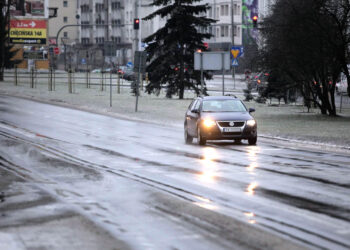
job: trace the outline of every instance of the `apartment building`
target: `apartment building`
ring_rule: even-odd
[[[130,60],[131,55],[132,45],[127,32],[126,18],[130,18],[130,14],[126,15],[126,9],[127,3],[133,1],[115,0],[78,0],[78,12],[80,16],[79,39],[81,44],[79,50],[82,51],[80,57],[84,58],[88,58],[95,63],[102,65],[123,64]]]
[[[213,50],[229,50],[232,44],[237,45],[242,45],[242,1],[240,0],[228,1],[230,0],[206,0],[205,3],[209,4],[210,8],[207,12],[207,17],[218,21],[210,27],[209,32],[214,36],[210,39],[205,41],[209,44],[209,48]],[[232,20],[233,22],[233,30],[232,27]]]
[[[61,45],[64,43],[68,44],[79,43],[79,34],[78,36],[79,27],[75,26],[63,28],[59,35],[58,41],[56,41],[56,37],[58,33],[61,28],[67,25],[75,25],[79,24],[78,7],[78,0],[49,0],[49,8],[53,8],[57,9],[57,17],[51,18],[49,20],[49,28],[48,32],[49,42],[50,45]]]
[[[78,13],[80,17],[79,37],[82,47],[91,48],[88,53],[103,54],[107,64],[114,63],[121,65],[133,60],[134,51],[143,49],[142,39],[157,31],[157,30],[165,25],[166,18],[155,17],[154,19],[147,21],[142,21],[142,18],[159,9],[149,5],[153,0],[78,0]],[[206,14],[208,18],[213,18],[218,22],[207,30],[213,34],[212,38],[206,41],[212,50],[227,50],[232,46],[232,39],[235,45],[242,45],[242,0],[205,0],[199,4],[208,3],[210,8]],[[136,31],[133,28],[133,24],[134,18],[140,18],[140,29]],[[233,32],[231,22],[231,7],[233,15]]]

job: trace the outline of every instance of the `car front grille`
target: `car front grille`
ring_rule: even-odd
[[[230,121],[219,121],[218,123],[220,127],[243,127],[244,123],[244,121],[234,121],[234,126],[230,126]]]

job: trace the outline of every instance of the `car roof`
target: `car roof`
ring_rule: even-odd
[[[201,99],[206,100],[240,100],[235,96],[203,96],[205,97],[200,97]]]

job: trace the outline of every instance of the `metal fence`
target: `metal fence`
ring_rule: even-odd
[[[38,83],[40,86],[47,85],[47,91],[55,91],[56,86],[65,87],[67,88],[68,93],[74,93],[77,86],[102,91],[106,91],[109,87],[115,89],[118,94],[121,94],[122,89],[127,90],[131,93],[136,93],[131,89],[136,85],[131,81],[126,79],[120,74],[116,74],[108,72],[93,73],[89,72],[60,71],[51,69],[49,70],[37,70],[33,69],[29,71],[15,68],[14,69],[5,71],[4,77],[7,82],[14,82],[14,86],[27,86],[31,88],[37,88]],[[336,102],[339,112],[350,108],[350,98],[345,94],[335,95]],[[207,84],[207,92],[220,95],[222,91],[220,84],[215,85],[211,84]],[[140,85],[140,90],[143,90],[148,83],[147,78],[140,77],[141,80]],[[225,93],[229,94],[241,91],[243,95],[242,89],[235,89],[231,88],[229,89],[225,89]],[[300,99],[300,104],[302,104],[302,99]],[[161,90],[165,91],[166,87]]]
[[[68,93],[73,93],[77,85],[85,86],[87,88],[98,88],[102,91],[106,90],[108,85],[112,85],[117,87],[117,92],[120,93],[120,88],[131,88],[132,84],[132,81],[124,79],[123,75],[103,72],[99,73],[82,72],[78,72],[70,71],[68,72],[52,70],[37,70],[33,69],[29,71],[25,70],[20,70],[16,68],[10,71],[6,71],[4,75],[6,81],[13,81],[15,86],[27,86],[31,88],[36,88],[38,84],[47,84],[48,91],[53,91],[56,89],[56,85],[67,86]],[[143,80],[141,83],[141,88],[143,88],[145,83]]]
[[[72,94],[76,85],[85,85],[86,88],[99,87],[101,91],[105,90],[107,85],[116,86],[119,94],[121,88],[131,88],[134,86],[132,80],[123,78],[125,77],[121,74],[116,74],[108,72],[93,73],[91,72],[80,72],[68,71],[68,72],[50,69],[51,70],[38,70],[32,69],[30,71],[16,68],[5,72],[5,80],[9,81],[13,80],[15,85],[24,85],[28,84],[31,88],[35,88],[38,83],[48,85],[48,90],[54,92],[56,85],[67,85],[68,92]],[[207,86],[207,92],[214,92],[219,94],[222,92],[222,88],[219,84],[218,86]],[[140,79],[140,88],[142,91],[148,83],[147,77],[141,76]],[[232,89],[225,88],[225,93],[230,93],[237,92],[235,89],[231,88]],[[167,89],[164,85],[163,89]]]

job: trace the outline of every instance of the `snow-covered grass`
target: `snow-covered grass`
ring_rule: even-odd
[[[131,95],[129,87],[122,87],[119,95],[116,88],[115,84],[112,89],[112,107],[110,107],[110,98],[109,85],[105,85],[106,89],[102,91],[100,85],[94,85],[88,90],[85,83],[75,84],[73,94],[68,94],[68,84],[61,81],[57,83],[55,91],[48,91],[47,79],[41,79],[34,89],[30,88],[29,79],[21,79],[19,86],[14,86],[13,82],[13,78],[6,78],[6,82],[0,82],[0,93],[7,93],[13,95],[23,96],[43,101],[52,102],[84,109],[87,110],[106,113],[132,119],[138,119],[181,127],[183,123],[185,112],[192,99],[195,95],[187,92],[184,100],[172,99],[165,98],[163,92],[159,96],[142,93],[139,99],[137,114],[135,111],[135,96]],[[296,105],[278,105],[259,104],[254,102],[250,102],[245,104],[256,109],[254,116],[257,120],[260,134],[303,140],[308,140],[345,146],[350,146],[350,109],[344,109],[340,116],[335,118],[321,115],[317,109],[312,110],[308,114],[306,108]],[[244,99],[242,92],[236,92],[239,98]]]
[[[258,122],[259,129],[259,133],[268,135],[301,140],[309,140],[317,142],[335,144],[337,145],[350,146],[350,137],[349,133],[350,127],[350,110],[346,109],[337,117],[332,117],[321,115],[318,109],[311,110],[308,114],[306,107],[289,105],[271,106],[262,104],[248,103],[247,106],[256,108],[255,116]]]

